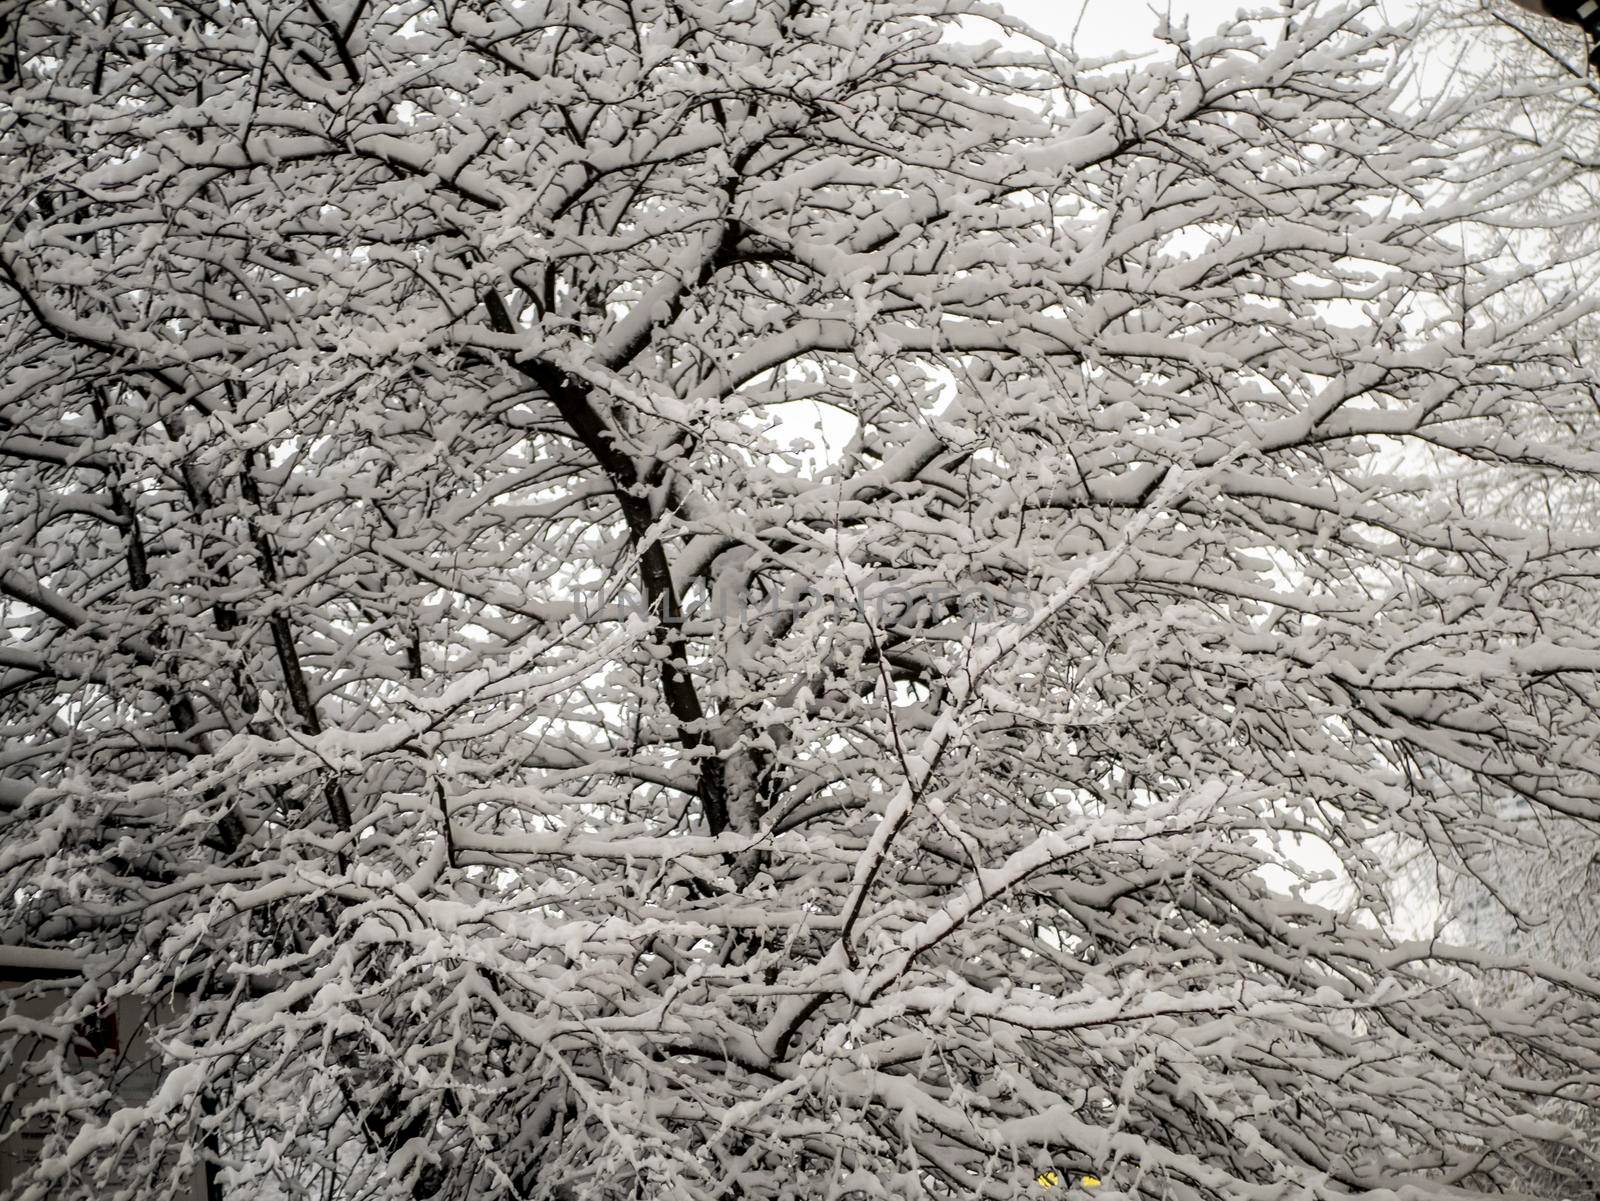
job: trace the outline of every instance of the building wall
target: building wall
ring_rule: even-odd
[[[118,1103],[132,1107],[149,1100],[159,1087],[163,1074],[161,1057],[146,1035],[147,1007],[126,998],[117,1004],[113,1020],[81,1027],[68,1054],[76,1065],[116,1074]],[[28,979],[28,972],[11,965],[0,980],[0,989],[6,992],[2,1010],[27,1018],[47,1021],[68,998],[76,980]],[[8,1061],[0,1070],[0,1097],[17,1088],[10,1105],[0,1109],[0,1121],[8,1127],[21,1107],[42,1098],[42,1090],[37,1084],[18,1085],[17,1064],[32,1058],[41,1041],[37,1036],[5,1034],[0,1036],[10,1043]],[[49,1119],[40,1117],[25,1125],[19,1135],[0,1139],[0,1192],[6,1191],[39,1159]],[[203,1168],[198,1165],[186,1178],[187,1189],[171,1195],[171,1201],[208,1201]],[[9,966],[0,961],[0,971]]]

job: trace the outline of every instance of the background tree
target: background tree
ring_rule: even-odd
[[[1585,59],[1588,48],[1577,31],[1488,0],[1434,9],[1425,35],[1428,58],[1451,69],[1433,71],[1440,90],[1494,97],[1464,125],[1463,137],[1506,159],[1539,154],[1561,161],[1561,183],[1530,202],[1509,245],[1524,262],[1557,261],[1570,287],[1593,292],[1595,275],[1595,153],[1600,135],[1600,89]],[[1592,899],[1600,882],[1600,839],[1592,829],[1548,820],[1538,807],[1507,797],[1499,804],[1500,826],[1459,863],[1440,873],[1438,863],[1423,863],[1405,903],[1416,921],[1447,937],[1506,953],[1541,958],[1563,970],[1592,974],[1600,957],[1600,926]],[[1445,467],[1450,485],[1473,507],[1541,535],[1593,540],[1600,504],[1593,478],[1580,473],[1509,474],[1468,463]],[[1501,1184],[1549,1196],[1600,1199],[1600,1184],[1592,1173],[1567,1173],[1569,1149],[1553,1143],[1546,1155],[1556,1166],[1537,1162]],[[1540,990],[1536,979],[1499,975],[1477,984],[1493,1005],[1518,1004]],[[1550,427],[1579,445],[1594,445],[1599,411],[1593,403],[1555,420]],[[1546,594],[1545,603],[1568,608],[1567,623],[1595,623],[1593,591],[1577,585]],[[1571,323],[1562,336],[1575,360],[1594,361],[1595,322],[1591,314]],[[1600,1131],[1590,1115],[1553,1100],[1549,1113],[1581,1124],[1580,1144],[1593,1146]],[[1534,314],[1544,301],[1536,287],[1519,297],[1513,311]]]
[[[9,1053],[58,1087],[34,1112],[51,1133],[21,1197],[165,1197],[185,1155],[209,1158],[218,1191],[233,1197],[1017,1197],[1043,1168],[1099,1174],[1106,1197],[1444,1197],[1497,1184],[1564,1147],[1577,1174],[1595,1170],[1549,1103],[1593,1104],[1600,1078],[1600,983],[1585,973],[1392,933],[1384,890],[1396,839],[1458,865],[1498,829],[1507,796],[1569,826],[1599,817],[1594,625],[1564,600],[1594,581],[1594,537],[1499,521],[1437,483],[1440,465],[1473,461],[1504,482],[1593,474],[1600,458],[1569,431],[1593,384],[1562,335],[1591,302],[1558,275],[1464,247],[1461,228],[1511,225],[1574,169],[1540,150],[1494,160],[1450,140],[1486,96],[1405,107],[1403,39],[1364,10],[1295,5],[1132,70],[1079,61],[961,0],[904,3],[216,2],[1,0],[0,444],[5,934],[81,954],[87,976],[55,1030],[117,996],[149,1003],[166,1074],[151,1098],[120,1113],[102,1078],[13,1016]],[[1537,1001],[1486,1006],[1473,982],[1510,970],[1542,981]]]

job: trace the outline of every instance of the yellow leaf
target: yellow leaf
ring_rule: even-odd
[[[1061,1181],[1060,1175],[1054,1170],[1048,1170],[1041,1173],[1036,1177],[1036,1181],[1041,1188],[1047,1190],[1052,1189],[1058,1185]]]
[[[1080,1183],[1086,1188],[1098,1188],[1101,1184],[1101,1180],[1096,1176],[1090,1175],[1086,1175],[1081,1178]]]

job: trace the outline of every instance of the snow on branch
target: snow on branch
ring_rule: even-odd
[[[1396,873],[1469,869],[1522,812],[1571,833],[1600,821],[1600,662],[1593,521],[1535,520],[1484,499],[1600,476],[1593,371],[1573,349],[1595,308],[1581,270],[1526,256],[1524,200],[1575,186],[1581,162],[1461,134],[1498,93],[1415,101],[1406,38],[1369,6],[1299,1],[1135,64],[1083,62],[967,0],[494,0],[163,5],[0,1],[0,942],[79,964],[80,978],[11,986],[0,1014],[0,1132],[38,1149],[6,1199],[168,1198],[197,1164],[214,1199],[1013,1199],[1093,1174],[1104,1196],[1177,1201],[1464,1197],[1552,1165],[1581,1183],[1598,1170],[1576,1131],[1600,1094],[1600,985],[1590,972],[1440,938],[1397,900]],[[103,1055],[73,1032],[136,1011],[144,1057]],[[1527,1004],[1494,1001],[1514,974]]]

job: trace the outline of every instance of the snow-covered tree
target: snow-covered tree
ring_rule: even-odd
[[[1600,818],[1600,641],[1577,598],[1600,576],[1592,534],[1527,529],[1436,483],[1452,462],[1513,482],[1600,472],[1577,430],[1594,382],[1563,334],[1591,302],[1563,276],[1507,264],[1461,234],[1513,223],[1578,167],[1537,149],[1494,161],[1454,137],[1484,97],[1408,106],[1402,38],[1370,10],[1297,3],[1137,66],[1076,60],[967,0],[215,0],[0,0],[0,619],[5,940],[77,952],[86,976],[53,1021],[7,1017],[0,1049],[35,1087],[4,1121],[43,1127],[43,1154],[15,1197],[158,1199],[197,1157],[227,1198],[1015,1198],[1093,1170],[1106,1198],[1435,1198],[1496,1186],[1562,1147],[1575,1174],[1597,1170],[1549,1105],[1600,1096],[1600,982],[1581,971],[1395,934],[1384,901],[1395,846],[1454,867],[1504,830],[1507,797],[1568,828]],[[107,1089],[132,1064],[74,1056],[71,1026],[108,1002],[148,1006],[162,1080],[137,1102]],[[1534,999],[1486,1006],[1476,984],[1503,971],[1539,981]]]

